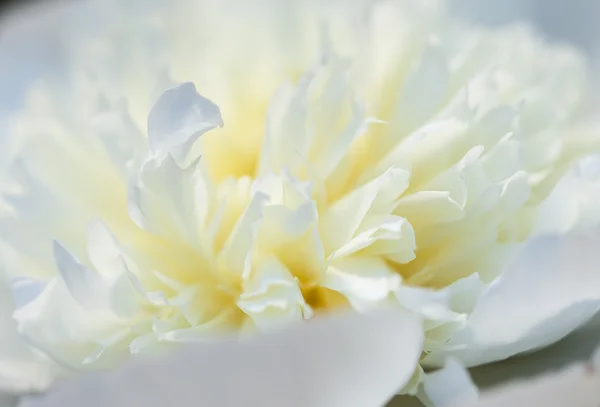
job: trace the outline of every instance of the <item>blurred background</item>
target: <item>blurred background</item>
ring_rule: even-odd
[[[56,35],[57,21],[66,14],[75,13],[84,5],[85,1],[79,0],[54,1],[50,0],[28,1],[2,2],[0,22],[0,96],[0,114],[8,112],[20,106],[23,86],[43,69],[60,69],[61,62],[60,41]],[[581,48],[589,55],[596,70],[600,70],[600,25],[598,21],[600,14],[600,0],[448,0],[451,10],[461,18],[477,24],[492,25],[508,24],[517,20],[530,20],[549,40],[570,42]]]
[[[78,0],[49,0],[27,1],[2,2],[0,10],[0,118],[20,107],[25,85],[43,70],[53,70],[60,72],[61,62],[65,60],[61,52],[61,45],[57,29],[62,18],[80,12],[86,1]],[[584,50],[589,55],[594,70],[600,72],[600,25],[598,21],[600,14],[600,0],[448,0],[451,9],[457,16],[475,24],[490,25],[501,25],[520,20],[527,20],[534,24],[550,41],[564,41],[572,43]],[[600,104],[600,92],[594,92],[596,104]],[[2,136],[4,123],[0,120],[0,139]],[[596,88],[600,90],[600,79],[596,84]],[[94,23],[86,18],[86,24]]]

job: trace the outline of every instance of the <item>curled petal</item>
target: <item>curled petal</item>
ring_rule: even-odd
[[[222,127],[223,123],[219,107],[208,99],[198,94],[193,83],[187,82],[165,91],[160,97],[150,112],[148,119],[148,136],[150,148],[155,155],[170,153],[178,160],[185,159],[189,150],[194,142],[204,133],[217,127]]]

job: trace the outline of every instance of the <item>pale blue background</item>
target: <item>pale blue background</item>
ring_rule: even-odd
[[[449,0],[452,8],[457,14],[467,19],[478,23],[495,25],[502,24],[518,19],[529,19],[550,38],[570,41],[582,47],[596,61],[600,53],[600,25],[597,21],[600,16],[600,0]],[[51,19],[43,17],[47,10],[64,8],[68,2],[62,2],[49,6],[50,0],[28,8],[33,9],[42,9],[40,16],[33,18],[4,14],[0,20],[0,117],[18,108],[21,102],[25,86],[42,70],[56,69],[65,58],[60,52],[60,41],[55,33],[56,28],[47,23]],[[0,139],[3,133],[0,123]],[[73,0],[72,4],[81,3]]]

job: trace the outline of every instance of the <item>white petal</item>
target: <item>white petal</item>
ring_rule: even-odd
[[[446,191],[419,191],[404,197],[399,200],[395,213],[399,214],[420,225],[427,224],[431,224],[456,221],[461,219],[464,215],[464,211],[460,204],[453,200],[450,196],[450,192]]]
[[[126,260],[123,252],[117,239],[102,221],[95,219],[88,224],[87,235],[88,253],[91,263],[98,272],[106,276],[114,276],[119,274],[124,271],[123,266]]]
[[[528,378],[551,371],[556,371],[576,362],[584,362],[590,359],[600,342],[600,318],[596,317],[582,328],[574,332],[559,342],[541,350],[501,361],[472,368],[470,372],[473,379],[481,389],[485,389],[497,386],[516,379]]]
[[[280,327],[292,322],[299,323],[313,315],[305,301],[297,281],[283,264],[275,258],[269,258],[253,271],[249,280],[245,282],[243,292],[236,303],[239,308],[251,317],[256,327],[264,331]]]
[[[252,198],[246,209],[237,222],[220,254],[218,260],[227,272],[241,275],[249,272],[249,261],[251,252],[262,215],[263,208],[268,199],[263,193],[257,192]]]
[[[368,316],[340,316],[312,322],[278,334],[266,335],[241,343],[225,341],[214,343],[197,344],[166,359],[134,363],[105,374],[85,377],[71,383],[64,383],[43,398],[26,400],[22,407],[67,407],[85,405],[90,407],[110,405],[116,407],[138,405],[149,407],[171,405],[186,405],[196,399],[208,406],[255,406],[370,407],[382,405],[410,379],[419,356],[421,343],[420,322],[414,316],[397,311]]]
[[[184,168],[180,167],[171,155],[167,155],[152,158],[146,161],[130,186],[128,204],[130,216],[140,227],[156,234],[168,237],[174,240],[184,238],[193,243],[197,243],[198,237],[198,228],[202,229],[201,222],[205,221],[209,191],[205,177],[196,161]]]
[[[446,407],[461,406],[478,398],[478,390],[471,380],[468,372],[460,363],[453,359],[448,359],[443,368],[425,376],[423,387],[426,398],[431,402],[434,407]]]
[[[223,123],[219,109],[217,105],[197,93],[194,84],[187,82],[166,91],[162,94],[150,112],[148,119],[148,136],[150,147],[155,155],[161,155],[165,153],[170,153],[178,160],[185,159],[190,147],[196,139],[206,132],[217,127],[222,127]]]
[[[538,233],[566,233],[573,229],[589,227],[591,225],[597,225],[600,221],[600,213],[597,209],[600,198],[600,156],[595,155],[586,158],[577,163],[558,184],[547,199],[541,206],[536,225]]]
[[[393,207],[396,200],[405,190],[408,185],[409,172],[398,167],[391,167],[378,177],[364,185],[332,204],[324,214],[320,227],[326,249],[330,251],[337,249],[350,240],[356,235],[368,214],[376,214],[380,213],[389,214]]]
[[[0,393],[0,401],[3,401],[3,396],[7,401],[11,397],[2,393],[18,393],[43,390],[50,385],[56,372],[55,367],[47,360],[33,351],[18,334],[16,322],[13,318],[14,304],[12,300],[12,294],[4,274],[0,270]]]
[[[15,312],[15,318],[18,322],[19,332],[33,345],[47,354],[50,358],[64,366],[80,366],[86,358],[92,354],[96,354],[103,341],[107,343],[128,330],[127,322],[120,321],[108,311],[103,310],[99,311],[83,308],[80,303],[74,300],[66,286],[61,281],[51,280],[36,298]]]
[[[80,304],[84,307],[94,308],[103,305],[104,301],[103,292],[106,288],[105,282],[99,275],[82,264],[58,242],[54,241],[53,248],[56,265],[61,276],[72,297]]]
[[[438,290],[402,285],[398,289],[395,294],[399,302],[405,307],[417,313],[427,320],[436,321],[440,322],[455,319],[458,313],[465,314],[472,312],[474,306],[479,296],[483,290],[484,286],[478,275],[475,274],[459,280],[444,289]]]
[[[597,265],[600,261],[600,253],[597,249],[600,233],[596,232],[542,237],[526,246],[503,273],[480,298],[465,328],[454,335],[449,344],[467,347],[463,352],[458,350],[447,353],[470,366],[503,359],[516,354],[548,345],[559,340],[584,323],[600,309],[600,276],[597,272]],[[433,353],[424,360],[428,364],[440,365],[445,353]]]
[[[449,75],[447,63],[443,48],[434,44],[428,44],[423,53],[421,60],[412,73],[407,77],[406,82],[401,92],[396,108],[396,113],[393,118],[393,123],[401,123],[402,128],[406,131],[410,131],[421,124],[433,114],[442,102],[448,90],[449,82]]]
[[[374,216],[367,223],[363,225],[364,230],[360,232],[353,238],[333,253],[329,258],[332,259],[345,257],[360,251],[364,254],[369,255],[383,255],[389,260],[399,263],[407,263],[414,259],[416,247],[414,232],[410,224],[406,219],[392,215]]]
[[[391,293],[398,289],[401,279],[399,275],[392,271],[383,259],[375,257],[364,257],[357,256],[353,257],[335,260],[325,272],[322,280],[319,284],[322,286],[341,293],[347,298],[355,309],[362,311],[366,311],[386,300]]]

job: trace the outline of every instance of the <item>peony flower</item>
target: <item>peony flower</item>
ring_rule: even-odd
[[[272,1],[186,1],[165,7],[101,4],[93,15],[111,15],[110,23],[71,39],[67,82],[54,78],[34,86],[10,136],[11,169],[4,176],[0,230],[6,274],[10,277],[19,336],[65,371],[113,366],[131,355],[150,354],[184,343],[277,330],[342,308],[364,313],[390,304],[423,317],[424,345],[420,363],[410,361],[416,373],[404,391],[415,393],[425,367],[439,367],[450,354],[470,367],[556,342],[600,309],[600,292],[588,282],[595,278],[585,256],[596,256],[592,248],[569,244],[573,235],[535,238],[540,232],[567,232],[592,218],[578,208],[568,213],[576,217],[564,227],[565,210],[550,205],[561,198],[557,184],[575,161],[599,143],[572,129],[586,88],[584,60],[570,47],[546,44],[524,27],[494,30],[466,27],[446,16],[438,4],[401,4],[395,1],[316,4],[298,1],[283,5]],[[507,312],[512,304],[536,294],[546,302],[529,312]],[[564,301],[553,304],[551,295],[558,285],[570,289]],[[566,268],[551,256],[572,261],[580,257],[582,267]]]

